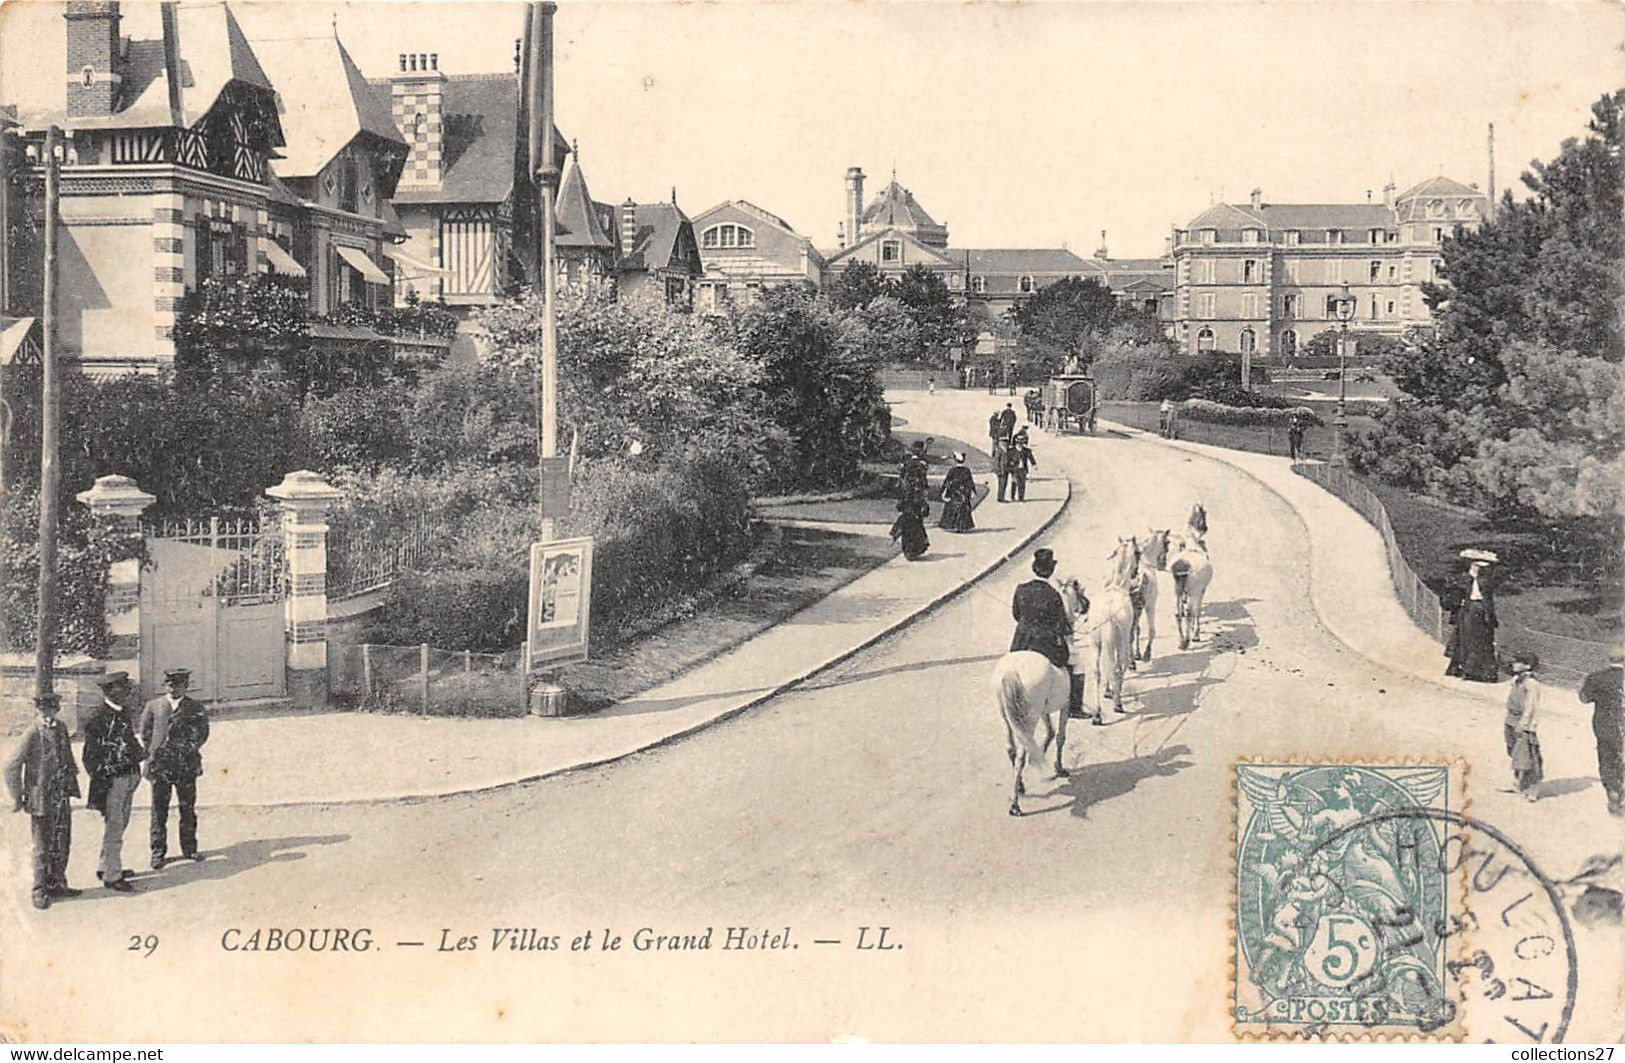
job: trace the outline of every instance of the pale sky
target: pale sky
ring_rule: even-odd
[[[1551,158],[1565,137],[1581,134],[1592,100],[1625,82],[1625,16],[1617,4],[1537,2],[1190,3],[1132,2],[949,3],[938,0],[794,0],[778,3],[559,2],[557,124],[580,143],[589,185],[597,200],[664,200],[673,186],[690,215],[726,199],[743,198],[784,217],[821,247],[833,247],[847,166],[863,166],[872,195],[896,172],[959,247],[1066,246],[1088,255],[1104,228],[1114,257],[1157,256],[1169,231],[1220,197],[1242,202],[1259,185],[1267,202],[1359,202],[1392,177],[1401,188],[1438,174],[1487,185],[1486,125],[1495,123],[1497,188],[1513,187],[1530,158]],[[390,74],[400,51],[435,51],[448,74],[510,70],[523,8],[499,3],[291,2],[232,3],[250,38],[332,33],[332,24],[368,77]],[[60,33],[40,3],[23,20],[0,14],[0,90],[27,23]],[[127,34],[156,19],[149,4],[125,4]]]

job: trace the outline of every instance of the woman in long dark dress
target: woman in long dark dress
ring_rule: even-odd
[[[929,513],[929,504],[922,499],[906,498],[898,503],[899,515],[891,529],[891,538],[895,541],[901,540],[903,554],[910,561],[916,560],[925,554],[930,545],[924,522]]]
[[[972,474],[965,464],[966,455],[959,451],[955,456],[955,464],[946,474],[941,493],[944,505],[939,524],[945,530],[953,532],[963,532],[975,529],[972,508],[976,487]]]
[[[1463,550],[1462,557],[1470,562],[1469,570],[1460,580],[1460,605],[1455,609],[1454,627],[1446,651],[1449,661],[1446,674],[1480,682],[1497,682],[1500,676],[1495,653],[1495,631],[1497,623],[1494,601],[1494,584],[1492,564],[1499,559],[1491,551]]]

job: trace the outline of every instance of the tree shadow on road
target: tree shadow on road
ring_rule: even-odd
[[[1143,720],[1165,719],[1189,714],[1195,710],[1205,689],[1218,683],[1217,679],[1200,676],[1189,682],[1136,691],[1136,697],[1139,707],[1128,714],[1133,718]]]
[[[1006,653],[991,653],[982,655],[927,660],[822,679],[816,679],[802,685],[799,689],[803,691],[824,690],[890,676],[972,664],[984,664],[999,661]]]

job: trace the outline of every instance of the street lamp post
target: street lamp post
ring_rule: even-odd
[[[1345,436],[1347,423],[1346,408],[1346,361],[1348,326],[1356,311],[1356,301],[1350,290],[1349,285],[1344,283],[1340,292],[1334,299],[1334,312],[1339,324],[1339,392],[1337,412],[1334,423],[1334,441],[1333,464],[1341,466],[1346,464]]]

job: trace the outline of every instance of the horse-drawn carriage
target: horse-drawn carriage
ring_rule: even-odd
[[[1051,377],[1042,390],[1043,426],[1051,435],[1070,431],[1094,433],[1096,417],[1096,387],[1092,378],[1084,374],[1062,374]]]

